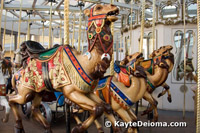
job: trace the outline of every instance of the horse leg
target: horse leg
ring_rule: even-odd
[[[144,113],[140,114],[143,115],[147,114],[153,110],[156,110],[157,113],[157,106],[158,102],[154,99],[150,93],[146,92],[145,93],[143,98],[151,104],[151,107],[148,109],[142,112]],[[157,121],[158,117],[157,115],[154,115],[154,121]]]
[[[51,133],[52,132],[50,126],[50,125],[47,121],[43,116],[41,113],[40,109],[39,108],[42,98],[39,94],[36,94],[33,100],[32,101],[32,114],[33,118],[34,118],[40,123],[44,126],[45,130],[45,133]]]
[[[96,126],[96,128],[97,128],[99,133],[104,133],[102,126],[98,121],[97,119],[95,120],[94,121],[94,122]]]
[[[129,123],[134,121],[136,121],[131,118],[132,116],[129,115],[129,112],[127,112],[127,110],[122,109],[124,108],[118,108],[120,109],[116,110],[117,114],[122,118],[124,122]],[[136,127],[125,127],[128,128],[128,133],[137,133],[137,131]],[[117,126],[117,123],[116,124]]]
[[[33,91],[27,88],[23,88],[22,90],[21,86],[18,91],[18,94],[16,95],[9,96],[9,103],[14,115],[15,121],[16,123],[14,127],[14,132],[17,133],[23,133],[25,132],[23,128],[22,121],[22,120],[19,113],[17,106],[17,102],[19,104],[25,104],[27,102],[31,101],[33,99],[34,95]]]
[[[170,89],[169,85],[168,85],[165,83],[163,83],[162,86],[165,90],[160,93],[159,93],[158,97],[163,96],[167,91],[168,95],[168,98],[167,98],[170,103],[172,102],[170,90],[169,92],[169,88]]]
[[[63,92],[64,96],[68,98],[70,100],[78,105],[85,110],[91,111],[89,112],[92,114],[89,118],[82,123],[83,124],[78,125],[72,129],[72,133],[76,133],[83,132],[90,126],[95,119],[103,114],[104,109],[103,105],[100,104],[100,105],[95,102],[86,96],[87,95],[79,91],[79,87],[78,89],[75,85],[68,85],[63,88]]]
[[[111,114],[112,110],[112,109],[110,105],[104,102],[97,96],[93,93],[88,96],[94,101],[100,104],[103,104],[104,108],[104,113],[109,120],[112,124],[112,125],[114,132],[120,132],[120,128],[119,127],[115,127],[115,124],[116,120],[112,113]]]

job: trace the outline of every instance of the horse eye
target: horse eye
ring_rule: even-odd
[[[102,9],[101,8],[101,6],[99,6],[95,9],[98,10]]]
[[[129,56],[129,58],[132,58],[132,56]]]

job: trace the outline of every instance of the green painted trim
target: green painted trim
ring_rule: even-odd
[[[40,60],[46,60],[52,56],[57,50],[59,47],[57,47],[53,49],[46,52],[40,54],[39,57]]]

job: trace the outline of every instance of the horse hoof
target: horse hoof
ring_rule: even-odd
[[[14,127],[14,133],[25,133],[24,129],[22,128],[18,128]]]
[[[84,129],[82,125],[80,124],[76,126],[72,129],[71,133],[84,133]]]
[[[172,101],[171,97],[169,97],[167,98],[170,103],[172,102]]]
[[[98,133],[104,133],[103,128],[101,127],[99,128],[98,129]]]
[[[157,97],[158,97],[158,98],[162,96],[162,94],[160,92]]]

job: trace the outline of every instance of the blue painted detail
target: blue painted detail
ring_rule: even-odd
[[[120,73],[120,67],[115,64],[117,63],[114,63],[114,70],[116,73]]]
[[[107,76],[99,80],[97,88],[104,88],[106,84],[108,79],[110,76]]]
[[[134,103],[121,91],[111,80],[111,87],[113,91],[114,89],[115,93],[116,93],[125,101],[127,105],[132,106]]]
[[[59,105],[59,106],[64,105],[64,96],[62,94],[64,93],[60,92],[54,92],[54,93],[57,99],[60,95],[62,95],[59,99],[58,101]]]

